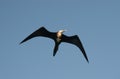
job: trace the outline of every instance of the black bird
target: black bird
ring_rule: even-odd
[[[57,32],[50,32],[44,27],[42,27],[40,28],[31,34],[21,42],[20,43],[20,44],[32,38],[39,36],[47,37],[53,39],[55,43],[54,51],[53,52],[53,56],[55,56],[58,49],[59,45],[61,42],[65,42],[73,44],[77,46],[82,52],[84,56],[88,63],[89,61],[87,57],[86,53],[82,44],[78,36],[77,35],[71,36],[67,36],[62,33],[66,31],[67,30],[60,30]]]

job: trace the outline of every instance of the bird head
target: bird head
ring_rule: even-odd
[[[60,33],[62,33],[68,30],[59,30]]]

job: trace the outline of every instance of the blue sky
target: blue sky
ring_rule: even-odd
[[[118,0],[18,0],[20,1],[14,0],[0,0],[0,37],[1,35],[0,44],[0,79],[119,79],[120,77],[119,72],[120,74],[120,42],[119,44],[120,36],[120,1]],[[18,44],[31,33],[41,27],[41,26],[45,26],[49,31],[57,31],[60,29],[65,29],[69,30],[63,34],[70,35],[68,36],[77,34],[80,38],[83,44],[89,59],[90,63],[88,64],[79,49],[73,45],[65,43],[61,44],[57,53],[55,57],[52,56],[54,44],[53,40],[46,38],[34,38],[26,42],[21,45]]]

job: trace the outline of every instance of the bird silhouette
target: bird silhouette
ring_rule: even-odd
[[[48,31],[45,27],[42,27],[40,28],[31,34],[22,41],[20,43],[21,45],[24,41],[25,42],[30,39],[36,37],[41,36],[50,38],[54,40],[55,44],[54,51],[53,52],[53,56],[55,56],[60,44],[62,43],[60,42],[66,42],[74,45],[78,47],[81,51],[87,62],[89,62],[88,58],[85,51],[83,46],[78,36],[77,35],[71,36],[67,36],[62,33],[66,31],[67,30],[60,30],[57,32],[52,32]]]

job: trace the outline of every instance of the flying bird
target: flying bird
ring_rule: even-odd
[[[54,51],[53,52],[53,56],[55,56],[59,47],[59,46],[61,43],[62,42],[66,42],[77,46],[81,51],[83,55],[87,61],[88,63],[89,61],[87,57],[86,53],[82,44],[78,36],[77,35],[71,36],[67,36],[62,33],[66,31],[67,30],[60,30],[57,32],[52,32],[48,31],[45,27],[42,27],[40,28],[31,34],[22,41],[20,43],[21,45],[24,41],[25,42],[30,39],[36,37],[40,36],[45,37],[47,37],[53,39],[55,43]]]

